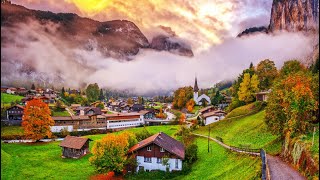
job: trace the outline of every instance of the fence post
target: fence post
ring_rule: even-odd
[[[262,175],[261,179],[264,180],[266,180],[267,179],[266,174],[266,155],[264,150],[262,149],[260,149],[260,154],[262,162]]]

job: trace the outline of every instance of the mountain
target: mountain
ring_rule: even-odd
[[[286,30],[287,31],[313,31],[313,32],[317,30],[319,25],[319,4],[318,0],[274,0],[272,6],[271,12],[271,16],[269,28],[270,31]]]
[[[166,33],[158,35],[153,38],[150,45],[151,48],[160,51],[169,51],[169,52],[183,56],[193,57],[194,56],[192,51],[190,47],[180,40],[176,34],[170,27],[160,26],[158,27],[163,30]]]
[[[1,2],[1,32],[4,28],[14,33],[14,28],[16,28],[16,24],[31,24],[35,21],[42,25],[47,36],[53,36],[59,39],[63,44],[67,44],[69,48],[77,48],[91,51],[96,48],[99,51],[106,57],[112,57],[118,59],[122,59],[131,60],[131,57],[137,54],[141,48],[152,48],[147,38],[134,23],[126,20],[117,20],[101,22],[93,20],[88,18],[84,18],[72,13],[53,13],[49,11],[31,10],[19,5],[12,4],[7,2]],[[12,41],[3,34],[1,37],[2,42],[8,44]],[[178,44],[173,44],[172,48],[181,49],[182,45]],[[171,52],[171,48],[165,48],[164,50]],[[182,53],[177,53],[180,55],[186,55]],[[53,32],[51,27],[55,27]],[[38,38],[33,38],[31,39],[35,40]],[[189,57],[188,53],[185,54]]]
[[[237,37],[240,37],[245,36],[250,34],[263,33],[268,33],[268,28],[263,26],[259,27],[252,27],[245,30],[237,35]]]
[[[304,32],[316,33],[319,28],[319,0],[273,0],[271,11],[270,23],[268,28],[258,27],[249,28],[242,32],[238,34],[238,37],[251,34],[257,32],[270,33],[283,30],[291,32],[303,31]]]

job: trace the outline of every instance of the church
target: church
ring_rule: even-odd
[[[199,91],[199,90],[197,82],[197,78],[195,76],[195,82],[193,90],[194,90],[193,97],[196,105],[202,105],[202,100],[203,98],[206,102],[207,101],[208,104],[211,104],[211,100],[210,99],[206,94],[202,94],[200,97],[198,93]]]

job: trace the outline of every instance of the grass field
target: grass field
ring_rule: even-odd
[[[268,153],[268,150],[272,150],[272,154],[280,151],[279,147],[280,147],[279,143],[281,143],[277,141],[278,136],[273,135],[269,132],[265,123],[264,122],[265,111],[261,111],[255,114],[241,118],[235,119],[225,119],[218,122],[210,125],[210,136],[216,138],[216,136],[223,138],[224,143],[229,145],[238,146],[246,144],[246,145],[250,145],[251,148],[262,148],[266,147]],[[208,126],[203,126],[196,130],[195,133],[203,134],[204,135],[208,135]]]
[[[10,104],[12,102],[21,101],[22,98],[25,98],[22,96],[9,94],[5,93],[1,93],[1,103],[8,104],[8,103]]]
[[[1,128],[1,136],[14,135],[23,135],[24,131],[23,133],[23,130],[21,126],[4,126],[2,127]]]
[[[70,179],[86,179],[95,173],[93,166],[91,166],[88,160],[91,155],[90,154],[80,159],[63,159],[60,157],[61,153],[59,142],[52,142],[50,143],[24,144],[1,144],[1,179]],[[260,162],[259,158],[251,157],[228,152],[220,146],[213,142],[211,142],[212,153],[207,154],[207,140],[203,138],[197,138],[197,142],[199,149],[198,153],[199,159],[193,166],[191,173],[187,175],[181,175],[174,178],[177,179],[240,179],[259,179],[260,169]],[[156,133],[160,131],[172,136],[179,127],[176,125],[167,125],[165,126],[149,126],[145,128],[152,133]],[[86,136],[94,140],[101,139],[105,134],[94,135]],[[140,131],[143,127],[139,128],[134,128],[126,130],[133,132]],[[156,179],[163,176],[155,176],[151,174],[148,179]],[[129,179],[141,179],[138,175],[129,177]],[[94,142],[93,140],[90,144],[90,149]]]
[[[52,114],[52,116],[69,116],[71,115],[67,112],[69,111],[63,110],[65,111],[54,111],[53,109]]]

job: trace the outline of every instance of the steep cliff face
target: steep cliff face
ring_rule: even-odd
[[[272,32],[280,30],[285,30],[293,32],[300,31],[314,31],[314,32],[318,29],[319,23],[319,0],[274,0],[272,5],[270,22],[269,29]]]

